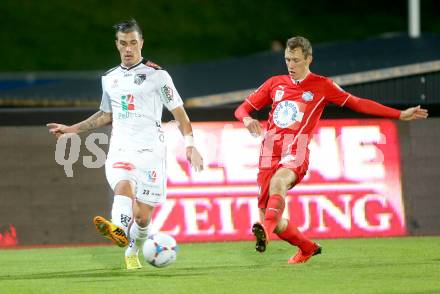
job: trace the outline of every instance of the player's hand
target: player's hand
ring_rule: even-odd
[[[427,109],[424,109],[420,107],[420,105],[418,105],[418,106],[409,108],[405,110],[401,111],[400,118],[400,120],[408,121],[412,120],[421,119],[425,119],[428,117],[428,113]]]
[[[245,117],[243,120],[243,122],[245,126],[251,134],[252,136],[257,137],[261,136],[262,134],[262,127],[259,121],[250,117]]]
[[[48,123],[47,126],[49,128],[49,132],[58,138],[59,138],[65,134],[73,133],[77,133],[77,129],[76,131],[73,127],[64,125],[63,124],[53,123]]]
[[[203,170],[203,158],[195,147],[187,147],[186,149],[186,153],[187,159],[190,163],[194,170],[198,172]]]

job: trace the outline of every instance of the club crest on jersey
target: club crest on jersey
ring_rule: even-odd
[[[146,78],[146,74],[136,74],[134,77],[134,83],[138,85],[142,84],[145,80]]]
[[[284,94],[284,90],[277,90],[275,93],[275,101],[277,102],[281,100],[282,100]]]
[[[290,126],[296,122],[300,122],[303,118],[303,114],[300,110],[296,102],[287,100],[279,103],[276,107],[273,114],[273,120],[276,126],[280,128],[286,128]]]
[[[123,111],[128,111],[135,110],[134,97],[132,94],[127,94],[129,95],[125,95],[121,96],[121,106]]]
[[[173,92],[172,88],[167,85],[165,85],[161,87],[161,91],[163,96],[166,100],[167,102],[171,102],[173,99]]]
[[[312,101],[312,100],[314,96],[312,92],[308,91],[304,92],[302,95],[302,99],[307,102]]]

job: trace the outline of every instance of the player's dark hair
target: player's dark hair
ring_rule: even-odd
[[[142,37],[142,32],[136,20],[134,19],[129,19],[131,20],[124,21],[120,23],[114,25],[113,27],[115,30],[116,40],[117,38],[117,33],[120,32],[124,33],[128,33],[132,32],[137,31],[141,39]]]
[[[289,38],[286,43],[286,48],[290,50],[292,50],[296,48],[300,48],[301,49],[306,59],[308,56],[312,56],[312,48],[311,44],[309,40],[301,36],[294,36],[296,37]]]

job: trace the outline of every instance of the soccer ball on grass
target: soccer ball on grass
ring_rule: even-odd
[[[171,264],[176,260],[178,247],[176,242],[174,238],[167,234],[159,232],[155,234],[148,237],[144,244],[143,249],[144,260],[153,266],[158,267],[165,267]]]

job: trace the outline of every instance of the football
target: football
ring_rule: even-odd
[[[148,237],[144,244],[143,249],[143,254],[145,261],[153,266],[158,267],[165,267],[171,264],[176,260],[178,247],[176,242],[174,238],[167,234],[159,232],[155,234]]]

